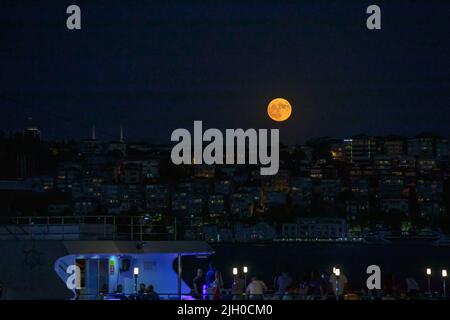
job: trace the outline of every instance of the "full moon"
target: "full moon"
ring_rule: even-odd
[[[285,99],[281,98],[277,98],[272,100],[269,104],[267,108],[267,112],[270,118],[275,121],[280,122],[287,120],[290,116],[292,112],[292,108],[290,103]]]

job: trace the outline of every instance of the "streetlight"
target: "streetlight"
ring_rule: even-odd
[[[431,268],[427,268],[426,271],[428,283],[428,292],[431,298],[431,276],[432,272]]]
[[[243,267],[244,276],[244,280],[245,288],[247,287],[247,279],[248,267],[246,266]]]
[[[333,271],[335,275],[336,281],[336,300],[339,300],[339,279],[341,272],[340,268],[333,267]]]
[[[134,276],[135,292],[137,295],[138,291],[138,281],[139,269],[138,267],[134,267],[133,272]]]
[[[247,266],[243,266],[242,269],[242,271],[244,275],[244,292],[242,293],[239,294],[241,295],[245,295],[246,290],[247,286],[247,278],[248,268]],[[236,276],[234,280],[236,284],[236,281],[240,281],[242,280],[241,275],[238,270],[238,267],[233,267],[232,270],[233,275]]]
[[[243,265],[242,270],[244,274],[244,282],[246,288],[247,285],[247,279],[248,267]],[[238,269],[237,267],[233,267],[233,270],[232,268],[233,275],[238,275],[239,271],[238,273]]]
[[[446,269],[442,269],[442,273],[443,289],[443,294],[445,300],[447,298],[446,289],[446,285],[447,271]]]

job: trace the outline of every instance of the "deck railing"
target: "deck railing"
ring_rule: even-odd
[[[29,216],[23,217],[0,217],[0,239],[60,240],[80,239],[115,240],[134,240],[138,241],[151,240],[167,240],[172,237],[166,230],[162,223],[151,221],[147,216]]]

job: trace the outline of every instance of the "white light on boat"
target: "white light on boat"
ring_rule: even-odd
[[[134,267],[134,271],[133,269],[134,273],[135,276],[139,275],[139,268],[138,267]]]
[[[426,270],[426,274],[430,276],[432,272],[431,269],[432,268],[427,268]]]
[[[233,267],[233,275],[237,275],[238,273],[238,269],[235,267]]]
[[[443,278],[447,277],[447,271],[448,270],[444,269],[442,271],[442,277],[445,277]]]
[[[243,267],[243,271],[245,274],[248,273],[248,268],[249,267],[245,266]]]

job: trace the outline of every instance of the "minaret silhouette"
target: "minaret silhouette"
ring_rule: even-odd
[[[120,136],[119,140],[120,142],[124,142],[123,127],[124,126],[120,125]]]

